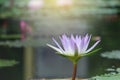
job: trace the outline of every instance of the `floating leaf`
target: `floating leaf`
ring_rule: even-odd
[[[8,60],[0,59],[0,67],[8,67],[13,66],[17,64],[18,64],[18,62],[14,60]]]
[[[114,51],[105,52],[101,54],[101,56],[106,58],[113,59],[120,59],[120,50],[112,50]]]

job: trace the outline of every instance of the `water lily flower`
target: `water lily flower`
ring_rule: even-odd
[[[65,57],[66,57],[73,62],[74,66],[73,74],[72,79],[73,80],[75,80],[77,68],[77,63],[79,59],[83,56],[86,56],[91,54],[94,53],[100,49],[97,49],[93,50],[97,45],[100,41],[101,40],[96,41],[90,48],[89,46],[91,38],[91,35],[85,34],[87,35],[81,36],[82,35],[78,36],[79,35],[73,36],[72,34],[69,38],[67,35],[63,34],[63,35],[59,37],[60,41],[61,41],[61,45],[53,38],[52,38],[57,47],[53,46],[54,45],[47,44],[48,46],[57,51],[57,53]]]
[[[63,35],[59,37],[62,44],[62,46],[60,46],[60,44],[53,38],[52,38],[54,42],[57,46],[58,47],[52,46],[54,45],[47,44],[47,45],[55,50],[60,54],[66,56],[73,56],[73,57],[77,55],[77,56],[81,56],[88,55],[90,51],[91,52],[93,50],[100,41],[101,40],[96,41],[93,46],[92,45],[89,49],[88,47],[90,43],[91,37],[91,35],[86,34],[85,36],[81,36],[80,34],[80,36],[76,35],[75,38],[72,34],[69,38],[68,36],[64,34],[65,35]]]

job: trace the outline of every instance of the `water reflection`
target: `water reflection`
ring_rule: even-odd
[[[116,60],[112,59],[112,60],[104,58],[101,57],[100,54],[101,53],[108,51],[116,50],[120,50],[119,44],[120,42],[119,43],[120,37],[120,29],[119,25],[120,27],[119,20],[120,22],[120,17],[116,15],[117,16],[115,19],[114,15],[105,15],[99,19],[97,19],[92,22],[91,21],[91,25],[93,25],[93,28],[89,31],[92,33],[96,35],[100,35],[101,37],[101,45],[99,45],[103,48],[102,49],[99,54],[96,54],[96,56],[90,58],[92,64],[91,63],[90,68],[91,70],[89,71],[91,76],[93,75],[100,74],[104,73],[105,72],[105,68],[106,69],[113,66],[118,67],[120,67],[118,64],[119,60]],[[95,66],[93,66],[94,63]],[[101,64],[102,66],[102,67],[100,66]]]

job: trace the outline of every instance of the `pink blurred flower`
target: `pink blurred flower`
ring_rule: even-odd
[[[32,29],[25,21],[21,20],[20,23],[21,35],[21,40],[24,40],[26,37],[27,32],[28,33],[32,33]]]

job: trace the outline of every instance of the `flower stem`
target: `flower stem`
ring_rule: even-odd
[[[75,80],[76,76],[77,68],[77,63],[74,63],[74,67],[73,71],[72,80]]]

